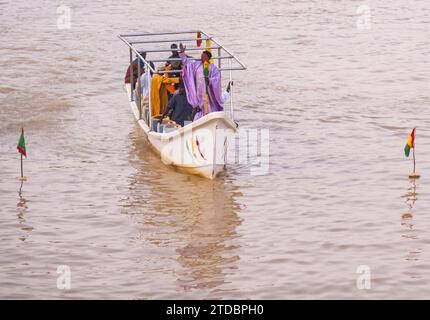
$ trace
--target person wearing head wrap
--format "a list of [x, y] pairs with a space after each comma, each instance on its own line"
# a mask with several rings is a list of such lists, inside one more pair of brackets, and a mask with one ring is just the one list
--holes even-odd
[[[124, 83], [130, 83], [131, 81], [131, 72], [133, 72], [133, 89], [134, 89], [136, 82], [138, 78], [144, 71], [144, 67], [145, 65], [143, 61], [137, 57], [136, 58], [129, 66], [126, 72], [125, 78], [124, 79]], [[146, 53], [144, 50], [140, 50], [139, 53], [143, 58], [144, 59], [146, 59]], [[141, 71], [140, 75], [138, 75], [138, 63], [140, 63], [140, 67]]]

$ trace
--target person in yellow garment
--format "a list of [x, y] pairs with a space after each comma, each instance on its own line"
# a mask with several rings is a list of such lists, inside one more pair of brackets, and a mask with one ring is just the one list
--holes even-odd
[[[179, 83], [179, 78], [170, 78], [167, 74], [155, 73], [152, 79], [151, 92], [151, 113], [152, 117], [159, 116], [163, 114], [166, 109], [168, 102], [168, 91], [173, 89], [174, 93], [174, 84]], [[167, 68], [163, 67], [158, 67], [157, 71], [163, 71]]]

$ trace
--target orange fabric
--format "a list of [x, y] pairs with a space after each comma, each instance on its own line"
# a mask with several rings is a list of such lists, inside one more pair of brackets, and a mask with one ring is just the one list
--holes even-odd
[[[176, 78], [171, 78], [169, 73], [165, 73], [164, 76], [164, 80], [163, 82], [166, 86], [167, 91], [171, 94], [173, 95], [175, 91], [175, 89], [174, 84], [170, 81]], [[172, 66], [170, 65], [166, 67], [167, 72], [168, 71], [172, 70]]]
[[175, 86], [173, 85], [179, 83], [179, 78], [168, 78], [163, 80], [163, 85], [164, 83], [168, 92], [173, 95], [175, 91]]
[[[152, 78], [151, 93], [151, 112], [152, 116], [157, 116], [155, 115], [163, 114], [168, 104], [168, 97], [167, 92], [173, 95], [175, 91], [175, 84], [179, 83], [179, 77], [172, 77], [167, 73], [163, 75], [158, 74], [154, 74]], [[171, 70], [172, 66], [170, 65], [166, 67], [166, 70]]]
[[154, 116], [159, 114], [163, 114], [164, 111], [167, 106], [168, 102], [167, 90], [165, 85], [163, 83], [163, 76], [159, 75], [160, 74], [155, 74], [152, 79], [151, 92], [151, 115]]

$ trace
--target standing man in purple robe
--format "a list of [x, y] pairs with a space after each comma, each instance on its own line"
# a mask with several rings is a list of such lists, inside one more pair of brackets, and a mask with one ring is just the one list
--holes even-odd
[[[188, 101], [193, 108], [196, 108], [197, 113], [195, 115], [193, 121], [194, 121], [206, 115], [206, 99], [208, 99], [208, 113], [219, 111], [223, 111], [223, 103], [221, 91], [221, 77], [219, 69], [212, 63], [210, 61], [212, 55], [209, 51], [205, 51], [202, 53], [200, 61], [193, 61], [186, 56], [185, 51], [186, 47], [180, 42], [180, 53], [179, 53], [182, 63], [183, 74], [182, 75]], [[209, 71], [206, 76], [204, 72], [204, 64], [209, 62]]]

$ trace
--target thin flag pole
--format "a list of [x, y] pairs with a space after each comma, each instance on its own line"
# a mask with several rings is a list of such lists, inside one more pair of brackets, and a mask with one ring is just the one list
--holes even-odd
[[25, 177], [24, 176], [23, 171], [23, 156], [22, 153], [20, 159], [21, 157], [21, 178]]
[[[24, 154], [20, 153], [21, 167], [21, 179], [25, 178], [24, 177], [23, 170], [23, 155]], [[24, 134], [24, 130], [22, 126], [22, 130], [21, 132], [22, 136]]]
[[209, 73], [210, 63], [208, 62], [204, 62], [203, 65], [203, 74], [204, 72], [206, 94], [205, 97], [205, 110], [204, 115], [207, 115], [209, 110], [209, 100], [208, 89], [209, 91], [208, 84], [208, 80], [205, 73], [205, 70], [208, 70], [208, 75], [209, 77]]
[[24, 177], [23, 166], [23, 154], [27, 155], [26, 154], [25, 142], [24, 133], [24, 129], [22, 126], [21, 131], [21, 135], [17, 147], [20, 154], [20, 163], [21, 175], [18, 180], [25, 181], [26, 179], [25, 175]]
[[[21, 167], [21, 180], [24, 176], [23, 171], [23, 155], [24, 154], [20, 153]], [[22, 135], [24, 134], [24, 130], [22, 126], [21, 130], [22, 129], [21, 133]]]
[[413, 171], [409, 176], [409, 178], [414, 179], [416, 179], [420, 177], [420, 174], [416, 172], [416, 165], [415, 148], [415, 141], [416, 129], [415, 127], [412, 133], [412, 140], [413, 158]]

